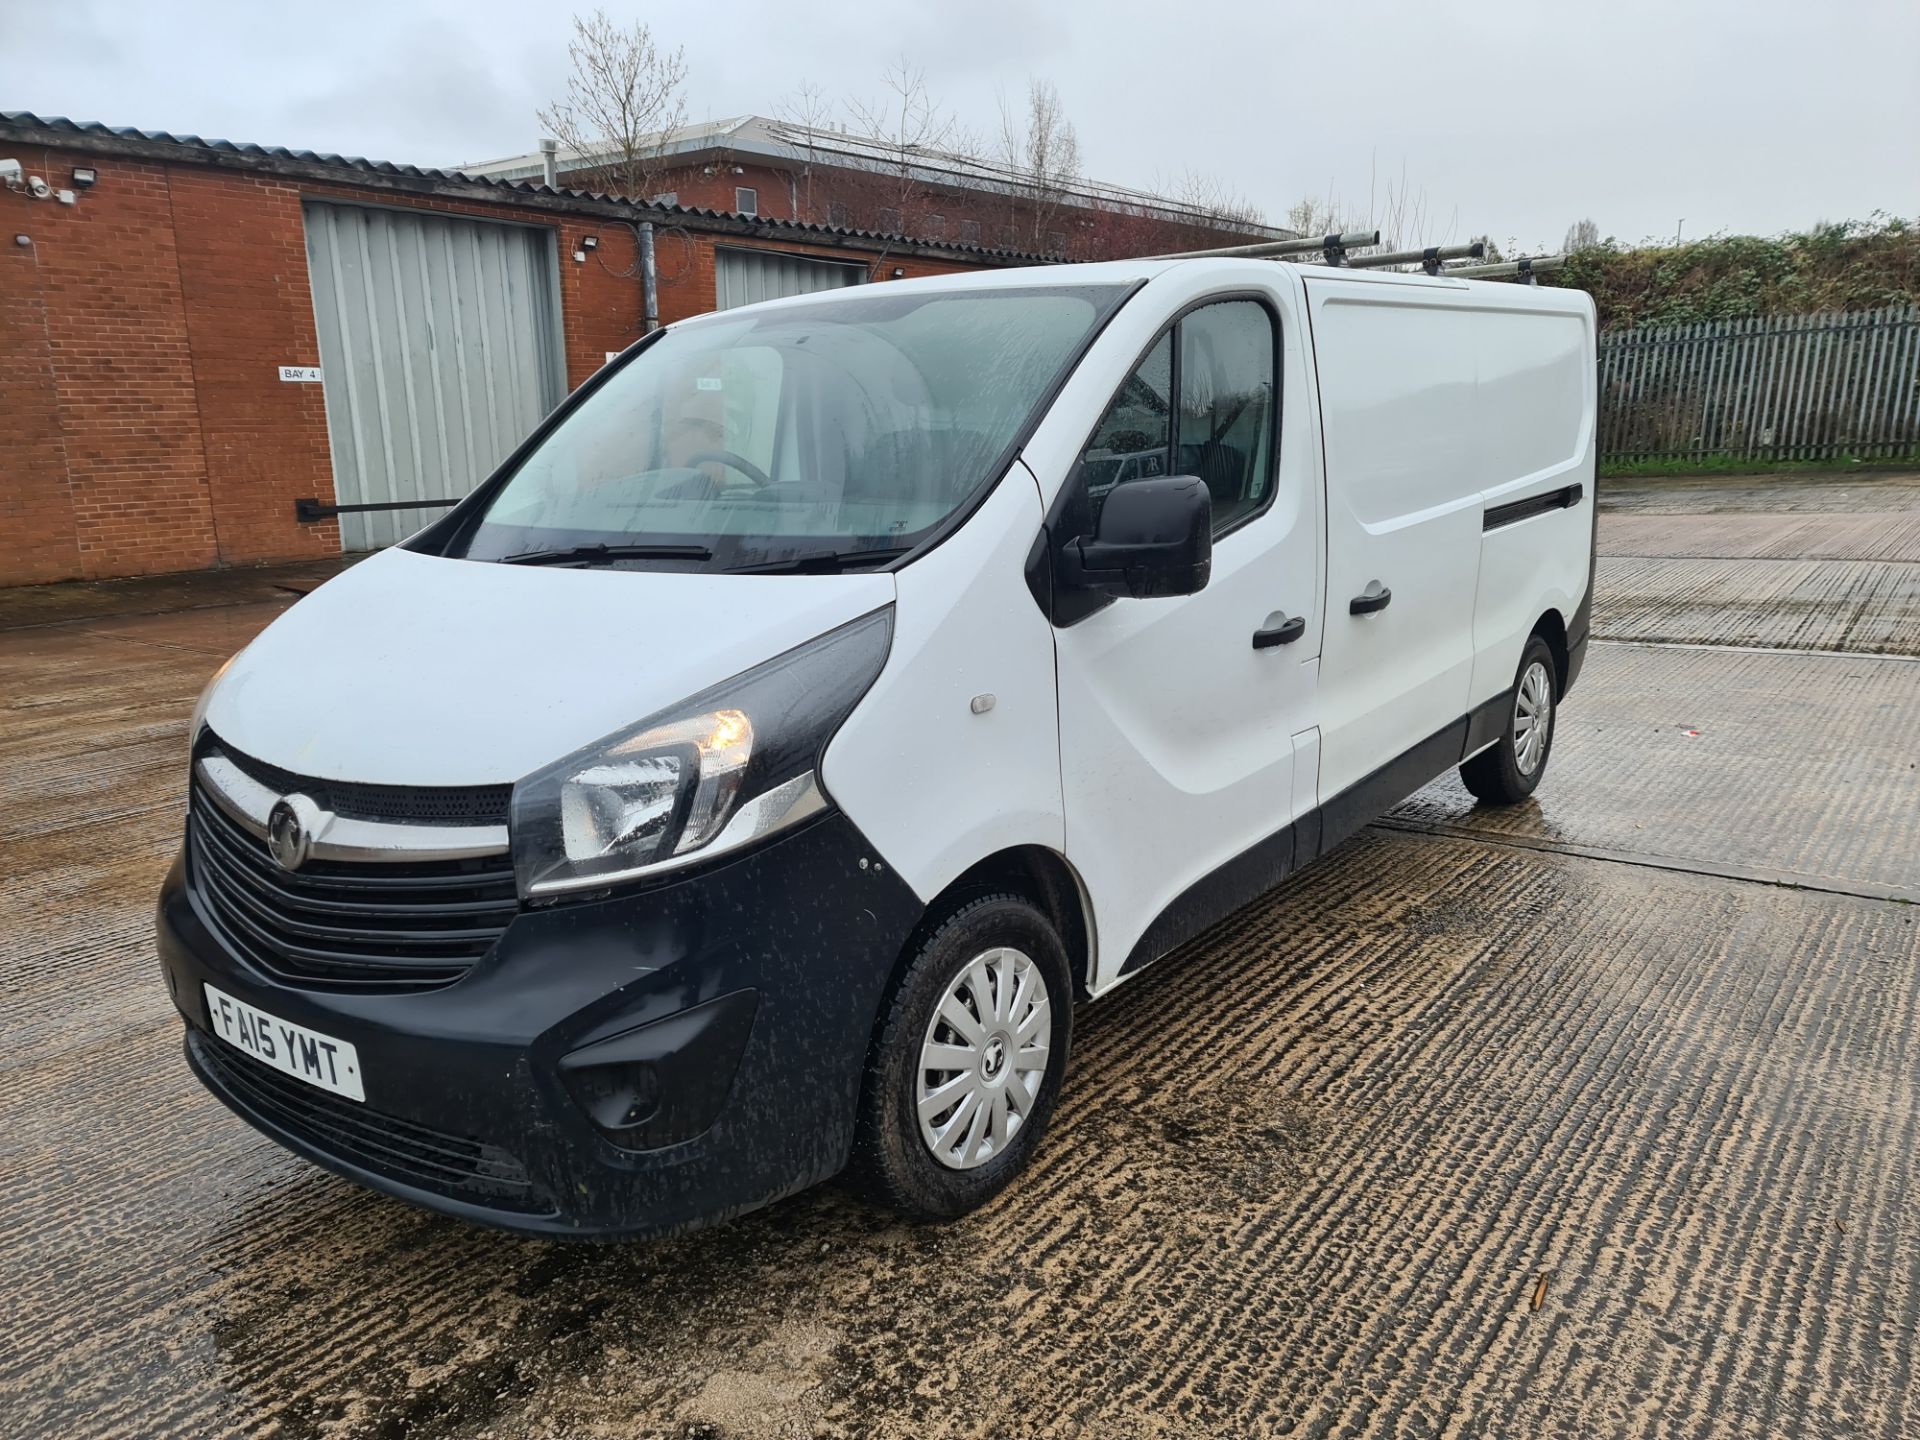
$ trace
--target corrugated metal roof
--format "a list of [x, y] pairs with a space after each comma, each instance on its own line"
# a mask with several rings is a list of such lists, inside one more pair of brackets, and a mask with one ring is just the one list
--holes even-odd
[[[756, 115], [747, 115], [683, 126], [640, 138], [642, 150], [662, 160], [720, 150], [791, 163], [801, 159], [883, 172], [906, 166], [927, 183], [999, 193], [1022, 193], [1031, 182], [1020, 170], [994, 159], [936, 147], [900, 146], [883, 138]], [[1255, 240], [1300, 238], [1295, 230], [1259, 222], [1231, 220], [1166, 195], [1079, 177], [1061, 184], [1058, 193], [1070, 203], [1107, 206], [1225, 233], [1243, 233]], [[491, 175], [540, 170], [545, 156], [537, 151], [459, 166], [461, 173]], [[594, 148], [565, 147], [557, 153], [561, 167], [588, 168], [609, 162], [614, 152], [604, 145]]]
[[1027, 264], [1057, 263], [1055, 257], [960, 242], [930, 239], [676, 205], [654, 204], [602, 193], [552, 187], [540, 182], [498, 179], [462, 171], [429, 168], [350, 156], [224, 140], [43, 116], [24, 111], [0, 111], [0, 134], [13, 129], [168, 145], [246, 159], [286, 162], [364, 174], [401, 177], [439, 183], [616, 205], [654, 216], [729, 221], [758, 228], [874, 242], [894, 242], [930, 249]]

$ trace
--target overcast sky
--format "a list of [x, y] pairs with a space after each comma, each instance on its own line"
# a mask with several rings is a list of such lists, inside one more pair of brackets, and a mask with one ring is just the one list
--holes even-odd
[[[687, 54], [691, 119], [769, 112], [804, 79], [833, 96], [877, 97], [888, 61], [904, 54], [963, 123], [990, 132], [999, 91], [1022, 93], [1030, 75], [1054, 81], [1078, 130], [1088, 175], [1147, 188], [1196, 168], [1258, 203], [1277, 224], [1300, 197], [1333, 195], [1356, 208], [1399, 183], [1426, 218], [1423, 242], [1486, 233], [1528, 251], [1555, 248], [1570, 222], [1585, 216], [1622, 240], [1726, 232], [1765, 234], [1880, 211], [1920, 216], [1920, 0], [1610, 0], [1606, 3], [1437, 5], [1427, 0], [1158, 0], [1053, 0], [1045, 6], [1004, 0], [884, 7], [830, 0], [689, 0], [609, 4], [610, 15], [642, 18]], [[0, 0], [0, 108], [437, 166], [532, 150], [538, 133], [533, 110], [564, 89], [569, 7], [530, 0], [324, 0], [320, 5], [191, 3], [187, 0]]]

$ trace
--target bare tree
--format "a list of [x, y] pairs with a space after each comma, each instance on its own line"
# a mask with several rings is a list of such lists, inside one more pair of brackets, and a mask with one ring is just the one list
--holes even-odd
[[574, 37], [568, 48], [573, 67], [565, 98], [535, 112], [545, 130], [584, 162], [578, 168], [589, 171], [606, 190], [635, 199], [649, 199], [662, 166], [661, 135], [686, 123], [684, 50], [661, 50], [646, 24], [636, 21], [628, 29], [616, 25], [602, 9], [573, 19]]
[[1170, 186], [1161, 186], [1176, 203], [1233, 226], [1257, 227], [1266, 224], [1264, 211], [1251, 199], [1233, 190], [1215, 175], [1188, 169]]
[[1024, 116], [1017, 114], [1003, 91], [999, 97], [999, 158], [1011, 177], [1009, 230], [1017, 233], [1021, 229], [1019, 205], [1024, 199], [1027, 209], [1025, 235], [1034, 249], [1051, 248], [1052, 227], [1072, 185], [1079, 179], [1080, 161], [1076, 130], [1066, 115], [1055, 86], [1050, 81], [1030, 79]]
[[975, 140], [929, 91], [924, 70], [903, 57], [888, 66], [883, 79], [884, 94], [875, 102], [847, 101], [848, 117], [884, 152], [884, 193], [901, 233], [911, 232], [926, 211], [927, 204], [939, 193], [925, 179], [926, 161], [943, 162], [956, 153], [967, 154], [977, 148]]
[[1364, 205], [1347, 202], [1330, 187], [1324, 199], [1307, 196], [1288, 209], [1286, 220], [1288, 227], [1307, 237], [1361, 231], [1379, 231], [1381, 241], [1377, 246], [1355, 248], [1355, 254], [1422, 248], [1428, 245], [1448, 243], [1457, 222], [1457, 215], [1439, 232], [1429, 216], [1429, 202], [1425, 191], [1413, 187], [1403, 169], [1400, 177], [1381, 186], [1376, 173], [1370, 176], [1369, 192]]
[[1585, 218], [1576, 222], [1567, 230], [1562, 247], [1562, 253], [1570, 254], [1597, 246], [1601, 239], [1597, 224], [1590, 218]]
[[787, 130], [787, 144], [801, 164], [795, 188], [795, 218], [811, 222], [817, 221], [813, 197], [814, 171], [818, 160], [820, 136], [829, 124], [832, 110], [822, 89], [811, 81], [805, 81], [792, 93], [776, 102], [775, 116]]

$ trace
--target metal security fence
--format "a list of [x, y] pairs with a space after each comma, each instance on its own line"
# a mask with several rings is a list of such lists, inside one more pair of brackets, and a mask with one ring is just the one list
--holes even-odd
[[1908, 305], [1867, 312], [1763, 317], [1624, 331], [1603, 336], [1599, 347], [1600, 447], [1604, 460], [1731, 456], [1770, 460], [1817, 460], [1845, 455], [1860, 459], [1905, 457], [1920, 449], [1920, 306]]

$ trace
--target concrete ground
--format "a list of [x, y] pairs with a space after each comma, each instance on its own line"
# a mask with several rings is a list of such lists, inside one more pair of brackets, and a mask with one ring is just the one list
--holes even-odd
[[0, 1274], [0, 1429], [16, 1435], [693, 1436], [1909, 1436], [1920, 1432], [1920, 927], [1920, 477], [1604, 484], [1597, 641], [1534, 803], [1482, 813], [1450, 777], [1109, 1000], [1082, 1010], [1064, 1109], [1033, 1172], [984, 1213], [938, 1230], [894, 1225], [830, 1187], [672, 1244], [593, 1248], [518, 1241], [419, 1213], [330, 1177], [255, 1136], [191, 1080], [149, 943], [151, 899], [180, 831], [184, 717], [207, 672], [288, 602], [237, 589], [217, 608], [117, 596], [65, 622], [49, 601], [0, 638]]

